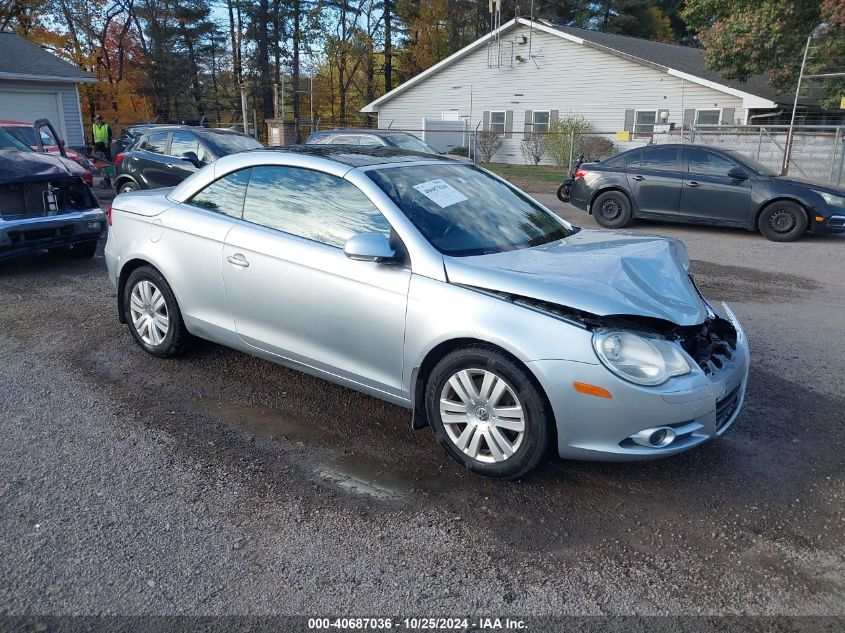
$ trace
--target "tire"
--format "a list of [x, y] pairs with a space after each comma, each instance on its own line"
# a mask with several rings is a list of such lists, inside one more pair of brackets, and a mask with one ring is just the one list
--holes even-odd
[[561, 184], [556, 191], [556, 195], [559, 200], [564, 203], [569, 202], [570, 198], [570, 184]]
[[140, 188], [137, 184], [131, 181], [124, 182], [126, 183], [121, 184], [118, 190], [118, 194], [126, 193], [136, 191], [138, 191]]
[[763, 236], [772, 241], [779, 242], [795, 241], [803, 235], [807, 229], [808, 217], [803, 207], [796, 203], [789, 201], [774, 201], [763, 210], [758, 219], [758, 229]]
[[[493, 478], [516, 479], [524, 476], [547, 459], [554, 435], [553, 416], [544, 396], [525, 368], [492, 346], [479, 345], [459, 349], [450, 353], [438, 362], [428, 379], [425, 392], [426, 412], [437, 439], [450, 456], [470, 471]], [[497, 416], [493, 410], [501, 408], [509, 409]]]
[[155, 269], [149, 266], [142, 266], [131, 273], [124, 287], [123, 294], [124, 316], [134, 339], [149, 354], [163, 358], [175, 356], [182, 352], [189, 336], [184, 324], [177, 302], [171, 288], [162, 275]]
[[52, 255], [56, 255], [76, 259], [85, 259], [94, 257], [97, 249], [98, 240], [92, 240], [66, 246], [54, 247], [47, 250]]
[[597, 196], [592, 205], [592, 213], [597, 223], [606, 228], [613, 229], [621, 228], [630, 223], [632, 216], [630, 199], [623, 193], [619, 191], [607, 191]]

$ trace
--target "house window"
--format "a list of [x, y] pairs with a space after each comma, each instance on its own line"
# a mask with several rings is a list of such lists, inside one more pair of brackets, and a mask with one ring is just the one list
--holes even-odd
[[655, 123], [656, 123], [657, 111], [636, 111], [635, 124], [635, 128], [634, 130], [635, 136], [644, 136], [649, 137], [653, 135]]
[[506, 129], [506, 115], [505, 111], [491, 111], [490, 116], [490, 132], [505, 133]]
[[533, 132], [541, 133], [548, 132], [550, 127], [550, 111], [533, 111], [533, 124], [532, 128]]
[[695, 123], [698, 125], [720, 125], [722, 110], [720, 109], [702, 109], [700, 110], [696, 110], [696, 116]]

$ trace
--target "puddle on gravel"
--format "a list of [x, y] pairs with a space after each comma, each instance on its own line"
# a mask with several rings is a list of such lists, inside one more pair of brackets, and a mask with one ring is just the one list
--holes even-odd
[[287, 412], [269, 407], [259, 407], [237, 404], [230, 402], [204, 398], [195, 401], [196, 406], [204, 412], [211, 415], [225, 419], [241, 427], [256, 437], [266, 439], [285, 439], [293, 441], [318, 441], [332, 437], [331, 433], [308, 421], [294, 417]]
[[362, 455], [348, 454], [321, 465], [315, 470], [319, 476], [333, 483], [344, 490], [382, 500], [393, 501], [401, 500], [414, 492], [429, 493], [445, 492], [453, 487], [455, 483], [445, 476], [432, 476], [427, 473], [421, 475], [408, 468], [407, 465], [390, 463]]

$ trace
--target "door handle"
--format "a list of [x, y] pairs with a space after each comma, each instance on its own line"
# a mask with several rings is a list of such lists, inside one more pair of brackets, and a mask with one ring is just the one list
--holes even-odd
[[173, 168], [174, 166], [174, 165], [169, 163], [165, 163], [165, 166], [168, 168]]
[[244, 268], [249, 267], [249, 263], [246, 259], [242, 254], [235, 254], [237, 255], [227, 257], [227, 260], [230, 264]]
[[688, 186], [691, 187], [695, 188], [700, 187], [700, 183], [699, 183], [695, 181], [692, 181], [688, 183]]
[[639, 182], [644, 180], [644, 177], [639, 175], [636, 175], [632, 177], [635, 181]]

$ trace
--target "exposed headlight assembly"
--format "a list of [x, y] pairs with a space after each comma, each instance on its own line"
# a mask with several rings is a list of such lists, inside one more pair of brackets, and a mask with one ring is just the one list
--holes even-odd
[[637, 384], [653, 386], [662, 384], [672, 377], [686, 374], [691, 371], [690, 365], [675, 345], [666, 340], [622, 330], [602, 329], [595, 332], [593, 336], [593, 346], [600, 361], [611, 371], [624, 379]]
[[836, 195], [821, 191], [813, 190], [816, 193], [823, 198], [828, 205], [845, 208], [845, 197]]

